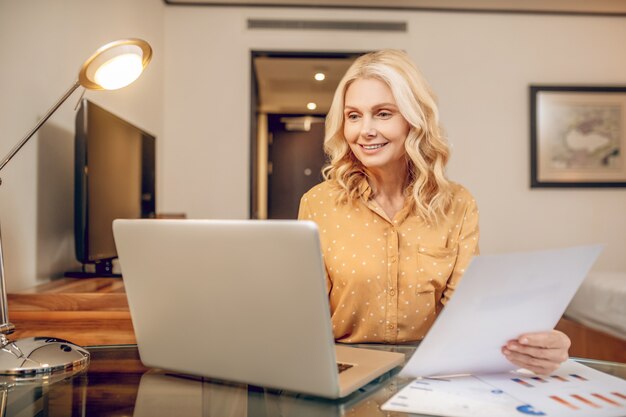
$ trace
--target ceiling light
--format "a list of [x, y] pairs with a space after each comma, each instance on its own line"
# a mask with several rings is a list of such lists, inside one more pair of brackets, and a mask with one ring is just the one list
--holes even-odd
[[319, 72], [314, 75], [315, 80], [319, 81], [323, 81], [326, 77], [324, 73], [320, 72]]
[[307, 105], [307, 109], [311, 110], [315, 110], [317, 108], [317, 104], [313, 102], [309, 102]]

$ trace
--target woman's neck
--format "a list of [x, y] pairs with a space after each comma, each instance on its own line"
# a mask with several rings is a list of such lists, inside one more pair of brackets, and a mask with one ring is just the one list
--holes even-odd
[[373, 191], [373, 198], [376, 202], [384, 211], [391, 220], [404, 206], [405, 202], [405, 189], [407, 184], [406, 173], [406, 165], [403, 168], [392, 171], [376, 171], [370, 172], [368, 179], [370, 186]]

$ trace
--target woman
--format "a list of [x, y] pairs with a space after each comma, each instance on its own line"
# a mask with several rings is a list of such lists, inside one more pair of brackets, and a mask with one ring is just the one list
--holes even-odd
[[[472, 256], [478, 253], [478, 211], [475, 200], [465, 188], [448, 180], [444, 173], [450, 150], [440, 126], [437, 107], [433, 94], [418, 70], [405, 53], [395, 50], [385, 50], [367, 54], [357, 59], [339, 84], [326, 120], [325, 150], [331, 162], [324, 170], [325, 182], [314, 187], [301, 198], [299, 217], [318, 223], [326, 270], [334, 336], [337, 341], [348, 343], [403, 343], [421, 340], [453, 292]], [[522, 335], [502, 348], [503, 354], [516, 365], [541, 373], [553, 372], [566, 357], [570, 341], [562, 332], [552, 331]]]

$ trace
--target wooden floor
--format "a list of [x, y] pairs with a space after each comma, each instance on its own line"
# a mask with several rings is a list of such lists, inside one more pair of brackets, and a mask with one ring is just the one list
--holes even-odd
[[[9, 319], [18, 328], [11, 338], [19, 338], [31, 336], [40, 336], [61, 338], [83, 346], [129, 344], [136, 343], [123, 282], [120, 278], [64, 278], [18, 293], [8, 295]], [[614, 361], [626, 363], [626, 341], [586, 327], [563, 317], [556, 327], [572, 339], [571, 356]]]

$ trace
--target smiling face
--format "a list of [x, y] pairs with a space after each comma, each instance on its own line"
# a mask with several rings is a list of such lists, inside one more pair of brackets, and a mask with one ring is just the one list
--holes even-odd
[[343, 133], [353, 153], [362, 164], [371, 171], [385, 171], [403, 173], [406, 163], [404, 143], [410, 130], [410, 125], [400, 113], [391, 90], [387, 84], [375, 78], [360, 78], [351, 83], [345, 94]]

